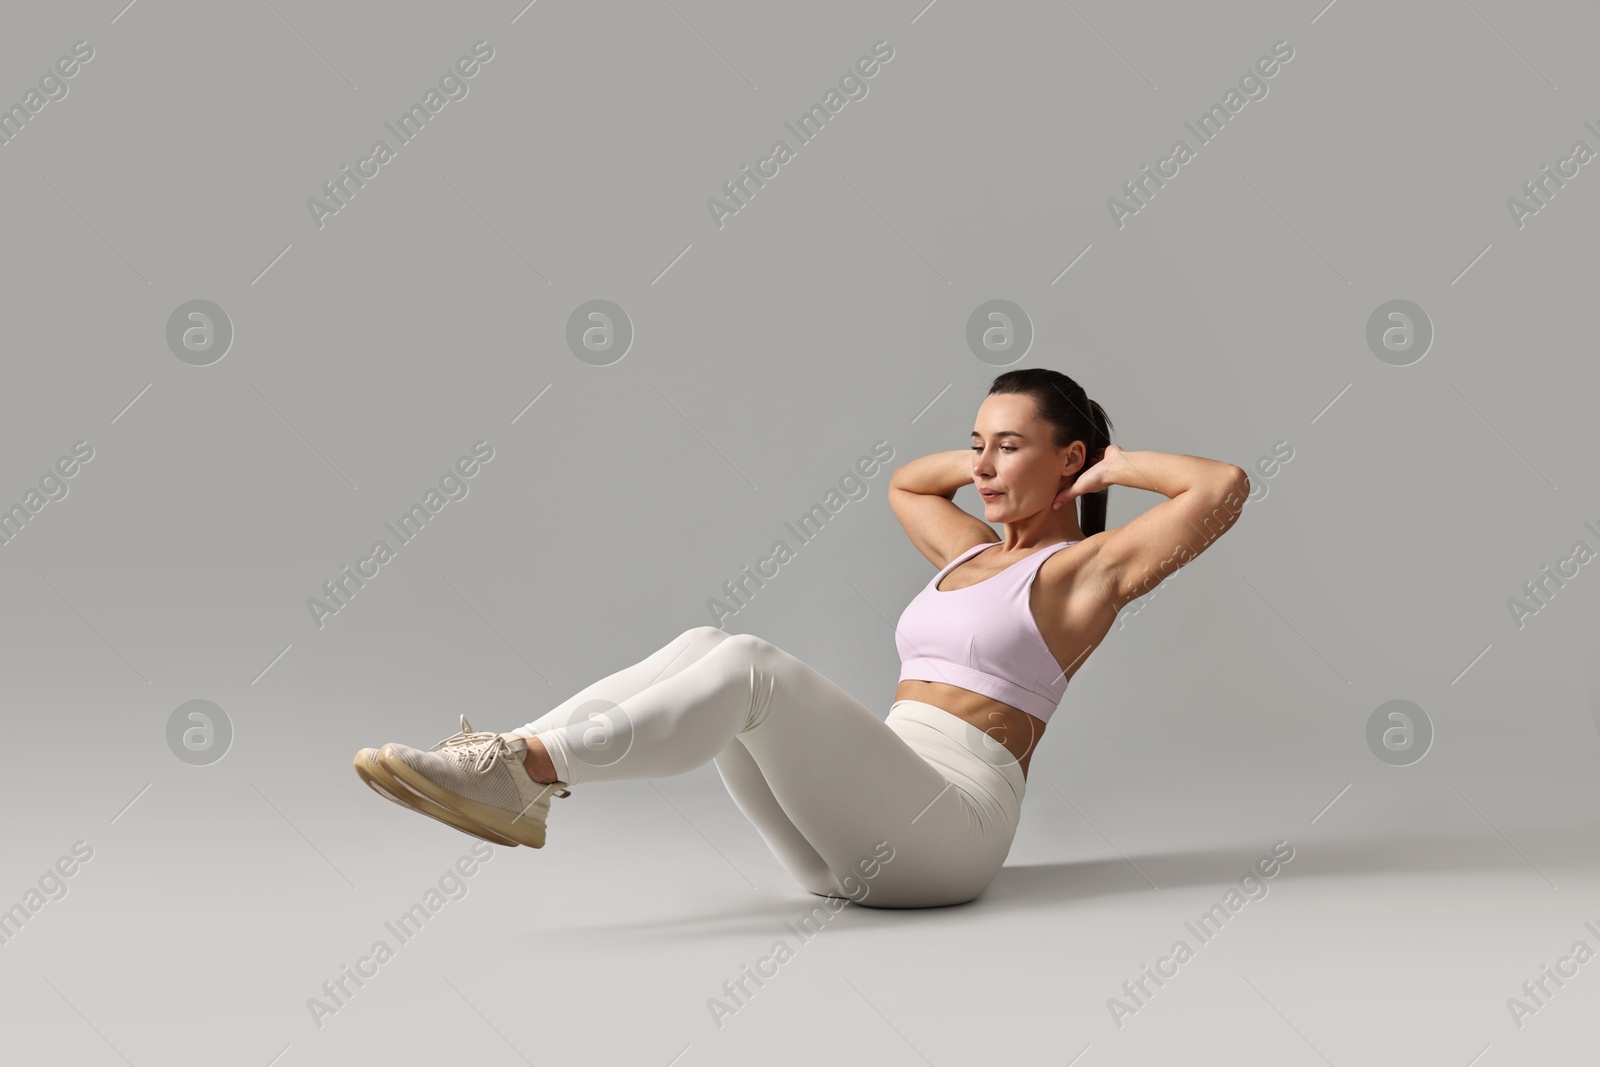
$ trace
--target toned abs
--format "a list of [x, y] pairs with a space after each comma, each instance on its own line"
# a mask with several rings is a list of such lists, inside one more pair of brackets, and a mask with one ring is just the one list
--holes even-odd
[[[1084, 546], [1082, 542], [1053, 553], [1040, 567], [1030, 591], [1030, 609], [1048, 648], [1069, 679], [1109, 630], [1117, 615], [1106, 598], [1079, 579], [1084, 557], [1073, 553]], [[1031, 759], [1047, 724], [1031, 714], [984, 695], [943, 682], [908, 679], [899, 682], [894, 698], [926, 702], [958, 716], [991, 737], [1014, 755], [1025, 778]], [[986, 561], [990, 568], [980, 573], [969, 561], [945, 576], [944, 591], [964, 588], [995, 575], [1033, 553], [1029, 552], [1007, 558], [995, 557]]]

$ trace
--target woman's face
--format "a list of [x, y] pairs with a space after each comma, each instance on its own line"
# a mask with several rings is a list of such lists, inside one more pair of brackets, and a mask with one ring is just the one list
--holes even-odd
[[1066, 450], [1054, 447], [1052, 426], [1039, 419], [1033, 398], [1019, 394], [997, 394], [986, 397], [979, 409], [972, 438], [973, 480], [983, 500], [988, 522], [1015, 522], [1049, 508], [1065, 483], [1065, 477], [1080, 469], [1084, 443], [1073, 441]]

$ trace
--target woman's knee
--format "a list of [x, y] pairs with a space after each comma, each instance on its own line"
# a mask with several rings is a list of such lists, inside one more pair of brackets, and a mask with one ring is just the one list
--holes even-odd
[[689, 628], [682, 632], [671, 644], [677, 648], [673, 666], [668, 669], [673, 672], [704, 657], [708, 654], [719, 649], [731, 635], [720, 628], [708, 625]]
[[680, 658], [686, 652], [690, 652], [689, 660], [697, 659], [724, 643], [730, 635], [725, 631], [717, 627], [707, 625], [688, 628], [674, 639], [673, 644], [680, 648]]
[[776, 646], [753, 634], [742, 633], [727, 635], [716, 648], [721, 654], [749, 659], [759, 659], [768, 657], [777, 650]]

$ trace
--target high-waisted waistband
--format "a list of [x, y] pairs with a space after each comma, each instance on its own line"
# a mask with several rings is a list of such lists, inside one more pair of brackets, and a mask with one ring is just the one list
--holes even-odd
[[1018, 817], [1027, 782], [1016, 758], [997, 741], [969, 722], [937, 706], [921, 701], [902, 699], [892, 705], [885, 722], [920, 755], [965, 788], [979, 791], [1001, 808], [1014, 823]]

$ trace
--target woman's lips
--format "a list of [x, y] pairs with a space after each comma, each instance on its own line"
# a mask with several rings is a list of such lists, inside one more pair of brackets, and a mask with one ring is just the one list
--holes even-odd
[[986, 501], [995, 499], [1004, 494], [996, 491], [990, 491], [980, 490], [980, 496]]

